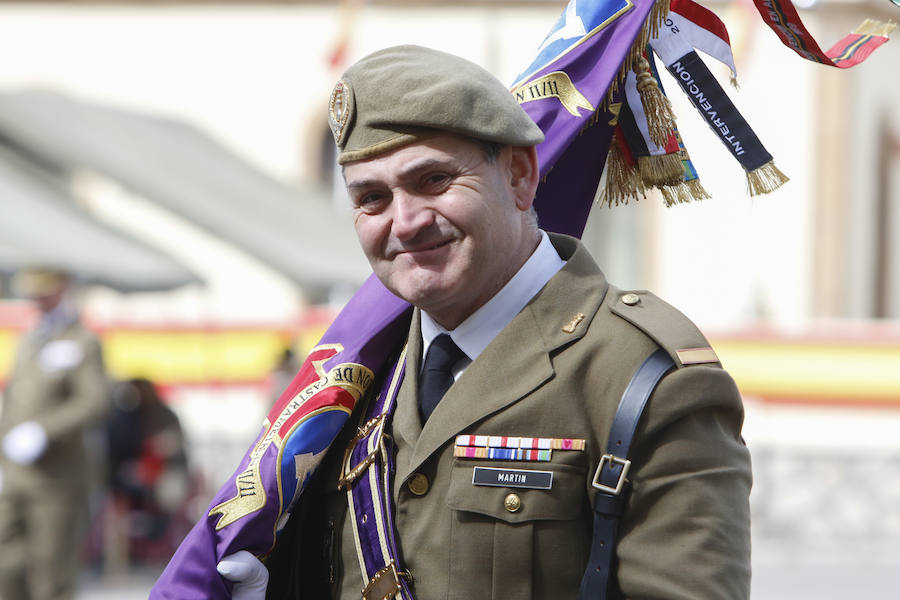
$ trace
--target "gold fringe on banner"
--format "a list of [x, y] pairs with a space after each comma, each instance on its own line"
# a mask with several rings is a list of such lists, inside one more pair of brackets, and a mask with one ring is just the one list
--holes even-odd
[[862, 35], [871, 35], [875, 36], [888, 37], [891, 32], [896, 28], [896, 24], [892, 22], [885, 23], [871, 19], [867, 19], [852, 33]]
[[[670, 0], [656, 0], [650, 12], [645, 29], [650, 39], [657, 37], [658, 31], [663, 25], [670, 10]], [[647, 45], [645, 40], [644, 45]]]
[[773, 160], [747, 174], [749, 192], [751, 196], [756, 196], [762, 194], [769, 193], [779, 188], [790, 179], [776, 167]]
[[683, 193], [679, 194], [679, 186], [662, 186], [659, 188], [666, 207], [670, 208], [679, 203], [683, 203]]
[[685, 182], [685, 186], [690, 196], [694, 200], [698, 200], [708, 199], [712, 198], [702, 185], [698, 177], [696, 178]]
[[600, 205], [605, 204], [609, 207], [627, 204], [631, 198], [637, 200], [641, 197], [646, 197], [646, 189], [641, 181], [637, 171], [633, 165], [629, 165], [625, 160], [619, 142], [613, 137], [607, 157], [605, 185], [600, 194], [599, 199]]
[[684, 168], [678, 153], [673, 153], [655, 156], [644, 156], [638, 157], [638, 166], [640, 173], [640, 178], [647, 187], [672, 186], [684, 181]]
[[660, 188], [666, 207], [672, 207], [678, 204], [684, 204], [689, 202], [693, 199], [684, 181], [672, 186], [663, 186]]
[[697, 178], [687, 182], [683, 181], [675, 185], [669, 186], [662, 186], [659, 188], [661, 192], [666, 206], [671, 207], [677, 204], [685, 204], [691, 202], [709, 198], [709, 195], [700, 183]]

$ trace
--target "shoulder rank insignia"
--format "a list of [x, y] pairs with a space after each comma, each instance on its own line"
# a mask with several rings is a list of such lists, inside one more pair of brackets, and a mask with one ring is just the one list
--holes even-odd
[[713, 363], [720, 362], [714, 350], [710, 347], [703, 347], [701, 348], [688, 348], [675, 351], [682, 365], [687, 365]]

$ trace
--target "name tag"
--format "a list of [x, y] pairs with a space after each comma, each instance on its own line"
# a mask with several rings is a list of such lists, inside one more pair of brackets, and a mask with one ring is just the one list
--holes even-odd
[[549, 471], [506, 469], [487, 467], [474, 467], [473, 480], [473, 485], [550, 490], [552, 486], [553, 473]]

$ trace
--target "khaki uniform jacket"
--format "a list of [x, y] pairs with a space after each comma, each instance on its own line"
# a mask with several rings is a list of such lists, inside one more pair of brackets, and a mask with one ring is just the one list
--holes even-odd
[[[621, 396], [638, 366], [660, 346], [670, 352], [679, 367], [661, 380], [647, 405], [632, 445], [631, 495], [618, 532], [618, 584], [627, 598], [740, 600], [749, 596], [750, 564], [749, 496], [751, 481], [749, 454], [740, 436], [744, 410], [736, 386], [718, 363], [682, 366], [675, 351], [709, 345], [695, 327], [680, 313], [651, 294], [638, 291], [640, 301], [632, 306], [620, 301], [624, 293], [609, 285], [580, 242], [553, 234], [552, 241], [567, 264], [466, 369], [444, 397], [422, 429], [415, 396], [422, 351], [418, 311], [414, 314], [408, 342], [407, 368], [391, 430], [398, 449], [394, 494], [402, 559], [414, 578], [417, 600], [576, 598], [589, 553], [592, 530], [592, 475], [607, 446], [608, 433]], [[551, 462], [521, 462], [454, 458], [455, 437], [460, 434], [586, 439], [586, 451], [553, 451]], [[364, 585], [346, 512], [347, 496], [332, 490], [327, 519], [337, 524], [336, 598], [358, 598]], [[473, 486], [475, 466], [552, 471], [550, 490]], [[409, 484], [417, 474], [428, 479], [426, 494], [413, 494]], [[504, 502], [510, 493], [519, 496], [520, 507], [512, 513]], [[336, 477], [325, 468], [324, 478]]]
[[46, 490], [47, 485], [58, 485], [74, 490], [84, 486], [86, 459], [82, 433], [89, 426], [99, 421], [108, 409], [107, 383], [98, 339], [78, 322], [74, 322], [48, 339], [40, 339], [32, 332], [25, 334], [20, 341], [12, 371], [3, 398], [2, 412], [0, 416], [0, 438], [17, 425], [26, 421], [35, 421], [43, 427], [48, 437], [48, 448], [32, 465], [18, 465], [0, 456], [4, 489], [8, 491]]

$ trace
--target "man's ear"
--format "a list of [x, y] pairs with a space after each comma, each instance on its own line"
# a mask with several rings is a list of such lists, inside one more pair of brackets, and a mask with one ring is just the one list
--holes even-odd
[[516, 205], [521, 211], [528, 211], [532, 204], [539, 180], [539, 170], [536, 150], [535, 146], [525, 147], [514, 147], [510, 148], [509, 174], [511, 188], [515, 197]]

